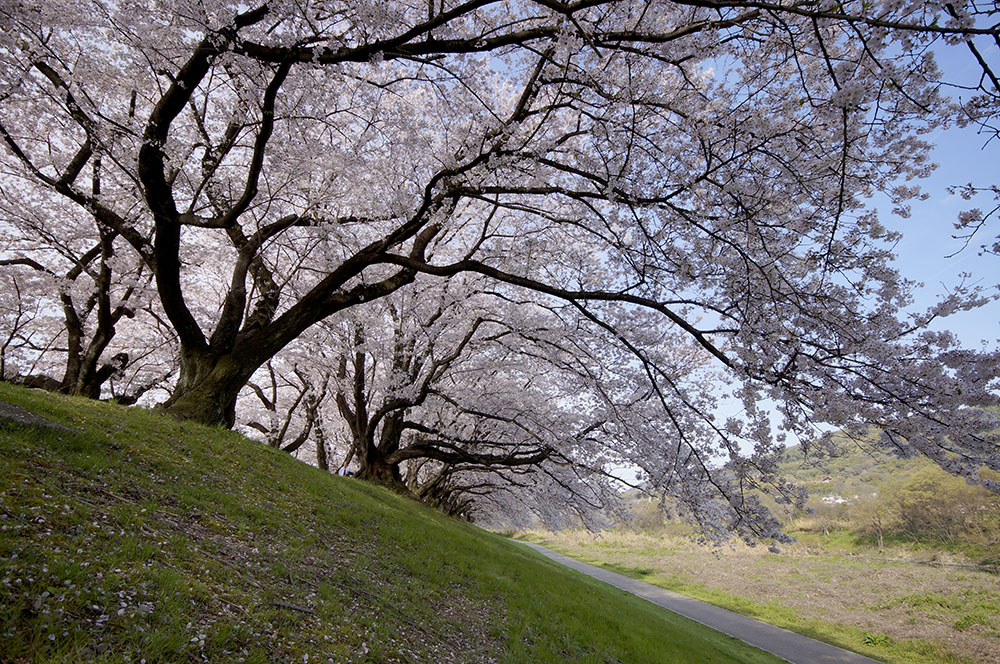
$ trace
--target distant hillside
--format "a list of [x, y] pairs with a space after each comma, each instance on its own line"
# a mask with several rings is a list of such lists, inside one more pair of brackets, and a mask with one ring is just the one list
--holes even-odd
[[867, 450], [853, 442], [841, 438], [838, 442], [839, 455], [832, 457], [825, 457], [819, 460], [804, 457], [801, 446], [789, 447], [779, 465], [784, 477], [807, 488], [812, 502], [821, 501], [825, 498], [842, 498], [848, 500], [871, 498], [885, 488], [933, 465], [930, 461], [920, 458], [904, 460], [880, 450]]
[[353, 479], [332, 476], [231, 432], [176, 422], [150, 412], [0, 385], [0, 430], [0, 662], [213, 662], [336, 662], [511, 662], [675, 663], [692, 662], [778, 662], [762, 652], [552, 564], [522, 546]]
[[[842, 439], [837, 442], [841, 452], [834, 457], [806, 458], [800, 446], [788, 447], [779, 463], [780, 475], [796, 484], [805, 486], [809, 493], [809, 506], [832, 505], [862, 502], [871, 499], [889, 487], [897, 484], [935, 465], [926, 459], [918, 458], [904, 460], [881, 451], [866, 451], [853, 442]], [[639, 520], [633, 524], [642, 527], [659, 527], [663, 521], [657, 505], [637, 490], [626, 494], [631, 500], [630, 510]], [[790, 516], [788, 507], [776, 505], [766, 497], [764, 502], [779, 515]]]

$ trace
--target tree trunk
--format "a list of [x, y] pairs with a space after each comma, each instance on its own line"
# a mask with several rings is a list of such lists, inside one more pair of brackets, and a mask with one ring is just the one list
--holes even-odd
[[392, 464], [386, 463], [383, 456], [376, 449], [375, 454], [371, 454], [362, 459], [357, 476], [360, 479], [381, 485], [397, 493], [408, 495], [412, 495], [403, 481], [398, 464]]
[[65, 386], [70, 394], [96, 399], [100, 399], [101, 387], [117, 369], [122, 368], [127, 365], [128, 355], [119, 353], [114, 356], [109, 363], [99, 367], [100, 358], [104, 351], [110, 343], [115, 333], [113, 326], [108, 329], [102, 329], [103, 325], [97, 331], [88, 346], [87, 350], [80, 355], [75, 367], [76, 374], [75, 378]]
[[173, 394], [162, 406], [165, 412], [180, 419], [187, 419], [210, 425], [220, 425], [230, 428], [234, 425], [236, 401], [240, 391], [260, 365], [254, 358], [235, 351], [229, 354], [216, 355], [208, 351], [191, 350], [182, 348], [180, 355], [181, 363], [180, 376]]
[[329, 460], [326, 446], [325, 437], [322, 431], [322, 424], [320, 423], [314, 431], [315, 439], [317, 463], [317, 467], [324, 471], [329, 472]]
[[69, 295], [63, 293], [62, 298], [67, 337], [67, 356], [65, 369], [59, 390], [61, 392], [75, 394], [75, 387], [77, 386], [82, 369], [83, 341], [83, 328]]

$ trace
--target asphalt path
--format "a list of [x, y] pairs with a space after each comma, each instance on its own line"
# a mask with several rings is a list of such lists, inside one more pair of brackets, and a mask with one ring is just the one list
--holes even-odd
[[518, 541], [556, 562], [631, 593], [669, 610], [773, 654], [793, 664], [880, 664], [876, 660], [732, 612], [598, 567], [581, 562], [533, 543]]

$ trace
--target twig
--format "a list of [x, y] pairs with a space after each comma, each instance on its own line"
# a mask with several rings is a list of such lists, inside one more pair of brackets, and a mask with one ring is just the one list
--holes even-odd
[[241, 606], [225, 598], [220, 595], [218, 599], [225, 604], [238, 610], [246, 616], [251, 617], [248, 611]]
[[272, 600], [271, 604], [274, 606], [285, 608], [296, 611], [310, 614], [315, 616], [315, 612], [313, 609], [296, 605], [289, 603], [277, 600]]

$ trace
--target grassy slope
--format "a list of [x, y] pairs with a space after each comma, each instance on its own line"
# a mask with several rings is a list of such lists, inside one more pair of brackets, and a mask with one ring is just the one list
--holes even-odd
[[310, 662], [777, 662], [768, 655], [557, 566], [518, 545], [474, 527], [453, 521], [407, 500], [350, 479], [334, 477], [232, 433], [169, 420], [149, 412], [40, 393], [0, 384], [0, 401], [16, 404], [71, 428], [72, 433], [0, 422], [0, 662], [179, 662], [183, 661]]

